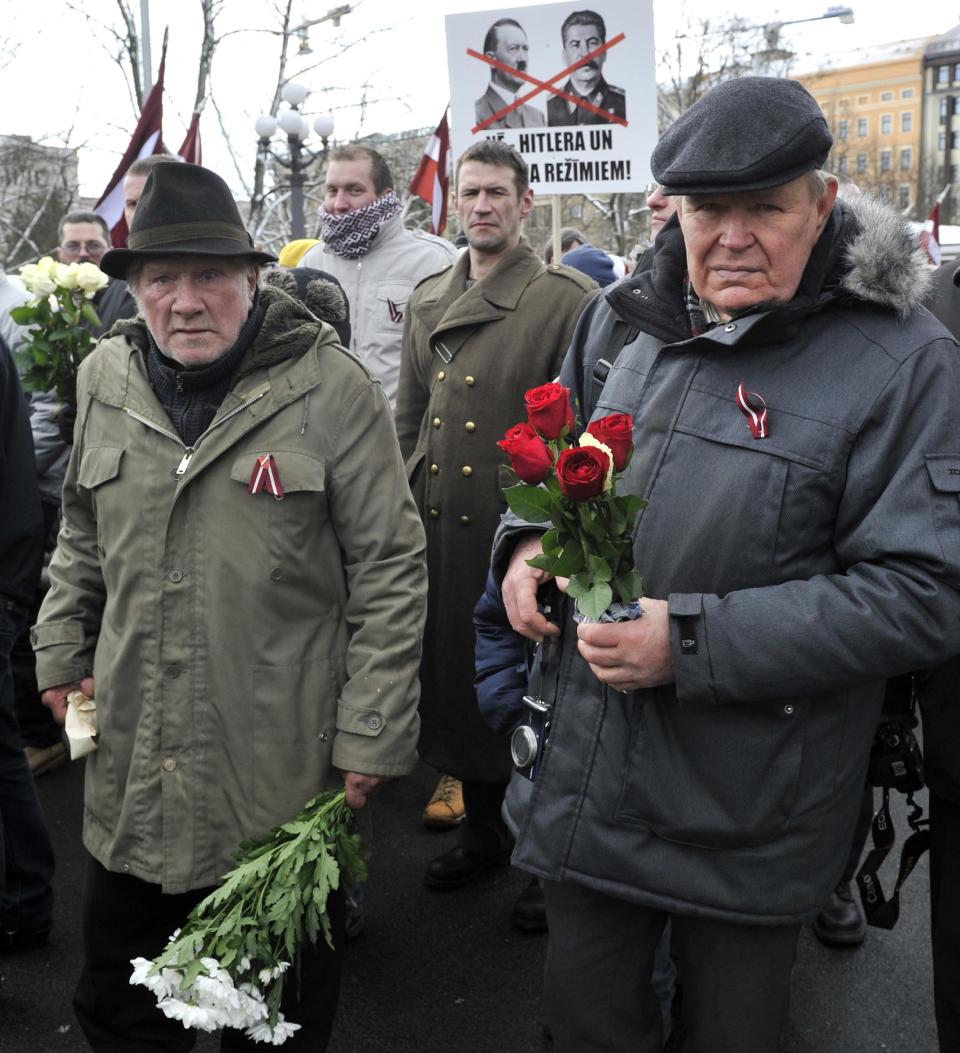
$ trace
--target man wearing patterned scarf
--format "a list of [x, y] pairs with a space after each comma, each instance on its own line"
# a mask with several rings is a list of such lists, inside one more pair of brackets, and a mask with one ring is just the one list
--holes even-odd
[[300, 265], [325, 271], [337, 278], [347, 295], [354, 327], [350, 349], [380, 381], [392, 407], [395, 401], [399, 373], [403, 320], [409, 295], [420, 280], [448, 266], [458, 255], [451, 243], [422, 231], [409, 231], [403, 226], [400, 201], [394, 191], [391, 171], [381, 155], [369, 147], [354, 145], [332, 150], [327, 168], [321, 234], [323, 241], [305, 254]]

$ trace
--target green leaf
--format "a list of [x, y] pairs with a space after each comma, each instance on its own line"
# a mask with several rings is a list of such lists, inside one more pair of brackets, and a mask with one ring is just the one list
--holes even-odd
[[544, 553], [548, 553], [559, 552], [562, 546], [559, 537], [559, 532], [555, 526], [545, 532], [541, 538], [541, 545]]
[[519, 518], [529, 523], [543, 523], [550, 519], [552, 501], [550, 495], [544, 488], [520, 484], [504, 489], [504, 495], [512, 512]]
[[82, 312], [83, 317], [91, 324], [96, 327], [100, 327], [101, 321], [93, 305], [88, 301], [83, 303]]
[[613, 575], [609, 563], [601, 557], [596, 555], [590, 555], [588, 567], [591, 577], [598, 582], [611, 582]]
[[635, 567], [617, 576], [614, 582], [614, 589], [619, 599], [623, 602], [628, 603], [639, 598], [644, 595], [644, 582], [642, 577]]
[[554, 567], [559, 557], [553, 553], [542, 553], [531, 558], [526, 561], [529, 566], [554, 574]]
[[12, 309], [10, 312], [11, 319], [20, 325], [28, 325], [36, 321], [37, 311], [34, 306], [21, 305]]
[[608, 584], [600, 582], [596, 584], [593, 588], [586, 590], [584, 594], [576, 598], [577, 607], [583, 616], [594, 621], [598, 621], [603, 613], [611, 605], [613, 593], [611, 588]]
[[584, 569], [585, 564], [582, 547], [576, 539], [571, 539], [565, 546], [560, 556], [554, 565], [552, 572], [554, 576], [563, 577], [569, 577]]

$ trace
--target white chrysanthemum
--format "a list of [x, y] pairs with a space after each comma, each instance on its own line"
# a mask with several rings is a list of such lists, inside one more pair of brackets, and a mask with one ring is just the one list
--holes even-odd
[[283, 1044], [286, 1040], [294, 1035], [301, 1025], [287, 1021], [281, 1012], [275, 1027], [271, 1028], [269, 1024], [265, 1022], [248, 1029], [245, 1033], [247, 1037], [258, 1043], [272, 1044], [278, 1046]]
[[612, 451], [610, 447], [599, 440], [591, 433], [585, 431], [579, 438], [578, 442], [581, 447], [592, 446], [597, 448], [606, 453], [609, 459], [609, 465], [604, 484], [604, 491], [610, 490], [613, 482], [614, 464], [614, 459]]
[[158, 1001], [158, 1007], [168, 1018], [181, 1021], [185, 1028], [194, 1028], [208, 1032], [216, 1030], [224, 1026], [224, 1022], [220, 1014], [210, 1008], [199, 1006], [173, 998], [164, 998]]

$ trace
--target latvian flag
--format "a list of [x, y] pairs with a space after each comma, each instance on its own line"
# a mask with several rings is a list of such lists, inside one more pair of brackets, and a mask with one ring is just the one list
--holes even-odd
[[431, 204], [432, 208], [432, 218], [430, 232], [437, 235], [442, 234], [446, 226], [447, 208], [451, 169], [451, 159], [447, 111], [444, 115], [429, 142], [422, 157], [416, 173], [410, 185], [410, 193]]

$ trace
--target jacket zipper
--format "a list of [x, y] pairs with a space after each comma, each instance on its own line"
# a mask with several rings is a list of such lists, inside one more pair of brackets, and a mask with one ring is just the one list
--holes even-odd
[[262, 391], [211, 424], [206, 431], [200, 435], [193, 446], [187, 446], [177, 435], [125, 406], [123, 411], [134, 419], [151, 429], [171, 439], [183, 448], [184, 453], [174, 473], [175, 477], [183, 477], [200, 443], [217, 427], [247, 408], [265, 395], [267, 391]]

